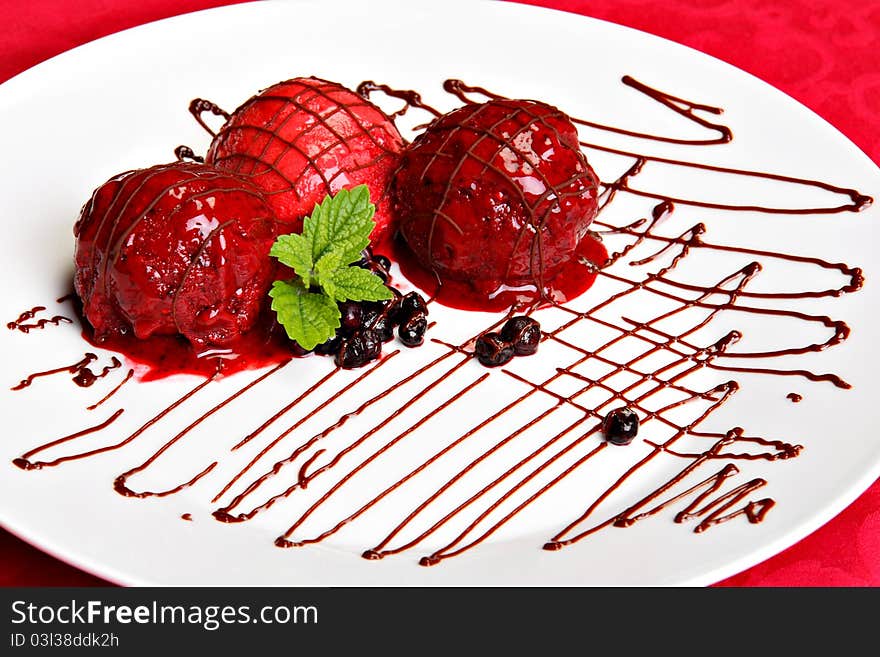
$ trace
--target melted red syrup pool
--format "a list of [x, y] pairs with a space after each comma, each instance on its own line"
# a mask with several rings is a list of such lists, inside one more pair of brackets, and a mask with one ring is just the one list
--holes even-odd
[[[453, 308], [472, 311], [496, 312], [525, 307], [537, 303], [541, 305], [541, 296], [536, 286], [505, 289], [500, 283], [494, 292], [488, 295], [483, 291], [476, 289], [467, 282], [448, 279], [440, 282], [433, 273], [421, 265], [404, 242], [399, 238], [393, 242], [377, 245], [374, 249], [376, 253], [390, 253], [399, 265], [404, 276], [440, 304]], [[588, 234], [581, 241], [573, 258], [548, 282], [547, 294], [553, 302], [563, 303], [578, 297], [591, 287], [597, 276], [596, 270], [580, 261], [584, 259], [599, 268], [608, 260], [609, 255], [602, 242]]]
[[295, 356], [289, 341], [280, 327], [268, 316], [262, 317], [258, 325], [229, 346], [209, 348], [199, 352], [182, 336], [153, 336], [147, 339], [138, 339], [130, 335], [110, 338], [102, 342], [95, 341], [91, 327], [84, 318], [80, 316], [84, 328], [82, 334], [89, 343], [99, 348], [118, 352], [137, 367], [137, 377], [143, 381], [152, 381], [179, 374], [198, 375], [208, 377], [218, 372], [224, 375], [278, 364]]

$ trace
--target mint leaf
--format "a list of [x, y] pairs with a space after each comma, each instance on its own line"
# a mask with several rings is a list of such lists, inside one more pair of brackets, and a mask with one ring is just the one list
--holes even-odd
[[271, 307], [290, 338], [309, 350], [333, 337], [340, 326], [340, 313], [337, 303], [344, 301], [378, 301], [392, 298], [392, 293], [378, 276], [365, 269], [350, 265], [360, 259], [362, 251], [369, 243], [369, 236], [375, 226], [373, 219], [375, 207], [370, 201], [369, 190], [365, 184], [349, 190], [343, 190], [317, 204], [310, 216], [305, 218], [302, 234], [280, 235], [270, 250], [270, 255], [294, 270], [298, 278], [288, 281], [275, 281], [269, 293], [272, 300]]
[[336, 195], [326, 197], [322, 203], [317, 204], [311, 215], [304, 220], [303, 235], [312, 242], [312, 259], [315, 263], [327, 252], [331, 250], [340, 252], [342, 256], [342, 264], [347, 265], [359, 259], [361, 251], [369, 244], [369, 236], [375, 225], [372, 219], [376, 208], [370, 201], [369, 190], [366, 185], [360, 185], [350, 190], [340, 190]]
[[377, 301], [390, 299], [393, 295], [379, 276], [363, 268], [349, 266], [344, 268], [338, 269], [332, 273], [332, 278], [328, 285], [324, 283], [324, 289], [330, 294], [329, 287], [333, 290], [332, 295], [338, 301], [354, 300], [359, 301]]
[[321, 287], [326, 295], [336, 300], [344, 300], [338, 298], [336, 291], [336, 286], [333, 277], [334, 273], [343, 266], [341, 253], [334, 251], [330, 251], [325, 253], [315, 265], [314, 270], [314, 275], [316, 283]]
[[309, 350], [333, 337], [340, 324], [340, 312], [336, 303], [333, 299], [324, 294], [311, 292], [298, 280], [290, 281], [275, 281], [269, 293], [272, 299], [271, 308], [276, 312], [278, 321], [283, 325], [289, 338], [295, 341], [304, 349]]
[[280, 235], [270, 249], [270, 255], [276, 258], [281, 262], [294, 270], [297, 275], [301, 277], [306, 288], [310, 286], [310, 280], [314, 263], [312, 259], [312, 245], [310, 240], [304, 236], [299, 234]]

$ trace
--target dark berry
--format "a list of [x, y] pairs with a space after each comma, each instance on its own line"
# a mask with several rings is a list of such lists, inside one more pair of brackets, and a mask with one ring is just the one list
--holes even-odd
[[419, 313], [427, 316], [429, 313], [426, 303], [422, 296], [415, 292], [409, 292], [400, 299], [399, 311], [402, 323], [406, 317]]
[[398, 328], [398, 335], [401, 342], [408, 347], [416, 347], [420, 345], [424, 342], [424, 336], [427, 329], [427, 320], [424, 314], [418, 313], [409, 316]]
[[633, 410], [628, 407], [622, 407], [610, 411], [605, 417], [602, 424], [602, 428], [607, 441], [615, 445], [629, 445], [638, 433], [639, 425], [639, 420], [637, 415]]
[[347, 301], [340, 304], [341, 323], [344, 328], [351, 329], [360, 328], [363, 315], [362, 307], [359, 303], [352, 301]]
[[539, 323], [535, 320], [526, 316], [516, 316], [508, 320], [501, 330], [500, 334], [504, 339], [512, 344], [516, 355], [530, 355], [536, 352], [542, 335]]
[[394, 327], [386, 313], [380, 313], [371, 323], [367, 328], [374, 331], [382, 342], [387, 342], [393, 339], [393, 331]]
[[383, 255], [375, 255], [372, 260], [381, 267], [384, 271], [389, 272], [391, 267], [391, 262], [389, 258]]
[[305, 349], [296, 342], [291, 340], [290, 345], [291, 351], [295, 357], [303, 357], [311, 353], [310, 351]]
[[381, 302], [362, 302], [361, 305], [362, 311], [361, 326], [368, 328], [382, 312], [385, 308]]
[[482, 335], [476, 340], [474, 353], [480, 363], [487, 367], [495, 367], [503, 365], [510, 361], [514, 355], [514, 350], [512, 345], [501, 337], [498, 333], [489, 332]]
[[375, 331], [383, 342], [387, 342], [393, 339], [394, 322], [390, 318], [395, 315], [395, 311], [398, 302], [396, 297], [393, 298], [388, 300], [375, 302], [366, 302], [362, 303], [363, 313], [361, 324], [363, 328]]
[[323, 343], [316, 346], [314, 352], [321, 355], [332, 355], [337, 353], [341, 342], [341, 336], [338, 334], [332, 338]]
[[368, 264], [366, 268], [371, 272], [380, 278], [384, 283], [388, 283], [389, 277], [388, 272], [379, 265], [374, 261], [373, 261]]
[[361, 251], [360, 258], [352, 264], [355, 266], [362, 268], [367, 268], [373, 259], [372, 249], [368, 246]]
[[374, 331], [368, 329], [357, 331], [342, 341], [336, 354], [335, 361], [338, 366], [347, 369], [359, 368], [376, 359], [381, 352], [381, 341]]

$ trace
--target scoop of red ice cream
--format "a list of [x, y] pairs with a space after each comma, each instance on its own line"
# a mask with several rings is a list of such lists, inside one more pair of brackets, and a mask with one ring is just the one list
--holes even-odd
[[495, 100], [481, 104], [466, 105], [437, 119], [404, 151], [392, 193], [402, 236], [418, 260], [441, 280], [466, 281], [475, 291], [487, 296], [503, 287], [533, 286], [539, 296], [552, 286], [553, 275], [572, 258], [597, 211], [597, 178], [579, 147], [576, 128], [562, 111], [540, 102], [521, 100]]
[[227, 344], [251, 328], [264, 304], [275, 270], [268, 253], [277, 234], [286, 232], [255, 187], [241, 179], [200, 164], [172, 163], [121, 174], [98, 188], [83, 209], [76, 225], [75, 288], [83, 302], [84, 315], [94, 328], [96, 340], [132, 333], [138, 338], [180, 333], [197, 346]]
[[374, 244], [390, 232], [392, 223], [387, 188], [404, 143], [394, 124], [380, 109], [358, 94], [336, 83], [314, 78], [298, 78], [276, 84], [253, 97], [236, 110], [215, 137], [205, 160], [218, 168], [246, 176], [265, 192], [267, 200], [281, 221], [300, 222], [325, 195], [366, 183], [376, 206]]

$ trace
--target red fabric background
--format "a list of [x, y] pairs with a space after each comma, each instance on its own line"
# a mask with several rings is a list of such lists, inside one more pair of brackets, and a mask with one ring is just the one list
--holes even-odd
[[[880, 114], [880, 4], [861, 0], [618, 0], [522, 0], [528, 3], [567, 10], [641, 29], [704, 51], [758, 76], [802, 102], [837, 127], [880, 164], [880, 132], [876, 128]], [[87, 0], [72, 3], [65, 0], [0, 0], [0, 15], [4, 16], [0, 46], [0, 82], [46, 59], [87, 41], [136, 25], [177, 14], [232, 3], [228, 0]], [[880, 482], [876, 483], [844, 512], [804, 540], [780, 554], [719, 584], [737, 586], [880, 586]], [[0, 529], [0, 586], [70, 586], [101, 585], [105, 582], [47, 556]]]

